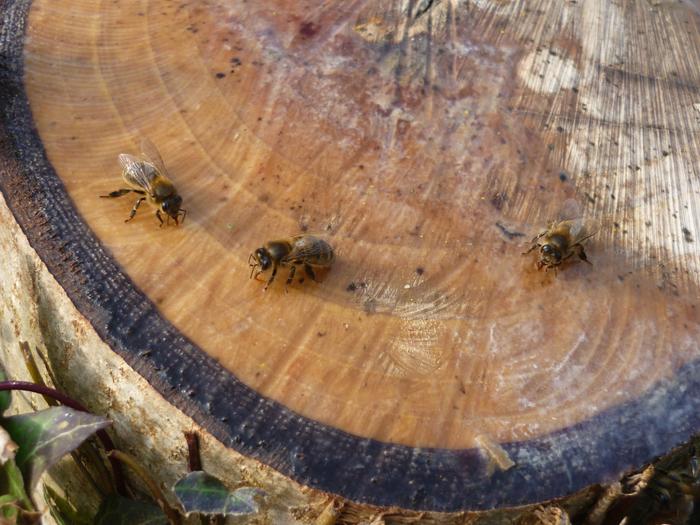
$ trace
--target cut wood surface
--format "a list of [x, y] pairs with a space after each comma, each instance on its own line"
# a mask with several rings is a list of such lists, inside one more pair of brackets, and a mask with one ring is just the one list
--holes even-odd
[[[625, 470], [673, 447], [700, 429], [700, 328], [698, 306], [700, 218], [700, 10], [687, 2], [506, 2], [482, 0], [286, 2], [34, 0], [7, 4], [27, 6], [26, 35], [16, 35], [18, 92], [4, 95], [5, 154], [20, 165], [0, 174], [0, 187], [34, 248], [102, 338], [162, 393], [226, 444], [305, 484], [363, 502], [435, 510], [480, 509], [542, 501], [616, 478]], [[185, 223], [161, 228], [147, 204], [125, 225], [135, 198], [101, 199], [97, 197], [123, 186], [117, 155], [138, 153], [143, 136], [158, 146], [187, 211]], [[335, 248], [336, 264], [316, 282], [296, 280], [285, 294], [286, 269], [265, 293], [264, 283], [249, 279], [248, 255], [266, 241], [306, 232], [321, 235]], [[585, 246], [591, 265], [576, 261], [553, 272], [537, 271], [535, 253], [523, 256], [530, 239], [561, 214], [566, 202], [576, 202], [582, 217], [600, 228]]]

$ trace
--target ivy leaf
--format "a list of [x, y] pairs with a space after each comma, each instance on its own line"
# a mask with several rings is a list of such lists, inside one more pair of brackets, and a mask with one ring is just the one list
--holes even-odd
[[97, 431], [109, 425], [110, 421], [102, 417], [60, 406], [49, 408], [38, 412], [18, 415], [3, 419], [2, 424], [19, 447], [15, 460], [24, 477], [26, 486], [30, 493], [43, 472], [58, 461], [61, 457], [75, 449], [84, 441]]
[[15, 463], [14, 458], [5, 462], [0, 468], [0, 494], [11, 496], [15, 500], [26, 510], [32, 510], [33, 508], [31, 501], [25, 491], [23, 478], [20, 470]]
[[173, 490], [179, 502], [186, 514], [195, 513], [229, 516], [236, 516], [253, 514], [260, 511], [254, 497], [265, 495], [262, 490], [249, 487], [243, 487], [232, 492], [227, 489], [219, 479], [203, 471], [193, 471], [174, 484]]
[[14, 525], [17, 521], [21, 508], [18, 501], [13, 495], [8, 494], [6, 495], [0, 496], [0, 523], [10, 525]]
[[110, 496], [104, 500], [95, 518], [95, 525], [168, 525], [168, 521], [162, 510], [157, 506], [153, 504], [140, 501], [127, 499], [119, 496]]

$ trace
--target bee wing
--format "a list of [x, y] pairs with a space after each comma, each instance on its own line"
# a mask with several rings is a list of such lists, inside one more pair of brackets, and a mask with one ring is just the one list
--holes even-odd
[[322, 254], [323, 244], [318, 242], [318, 238], [307, 236], [301, 237], [306, 241], [301, 244], [296, 243], [294, 249], [286, 256], [282, 260], [282, 262], [288, 262], [299, 259], [307, 259], [314, 258]]
[[157, 148], [149, 139], [144, 137], [141, 142], [141, 149], [142, 153], [147, 161], [154, 165], [157, 170], [163, 175], [167, 176], [167, 170], [165, 166], [164, 162]]
[[155, 175], [155, 166], [153, 171], [146, 169], [147, 164], [143, 161], [129, 154], [121, 154], [117, 157], [123, 170], [123, 177], [128, 184], [146, 190], [149, 194], [153, 194], [152, 187], [152, 181]]
[[576, 243], [580, 242], [598, 232], [592, 221], [581, 218], [578, 218], [569, 222], [571, 222], [569, 231], [573, 242]]

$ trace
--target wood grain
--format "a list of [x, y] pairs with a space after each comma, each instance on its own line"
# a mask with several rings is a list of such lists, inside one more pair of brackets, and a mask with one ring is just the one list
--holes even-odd
[[[72, 297], [107, 340], [165, 393], [178, 386], [172, 401], [216, 427], [216, 437], [302, 481], [362, 501], [444, 510], [519, 504], [554, 497], [611, 477], [679, 442], [699, 428], [696, 403], [698, 354], [698, 185], [699, 19], [692, 5], [664, 3], [426, 2], [341, 2], [320, 6], [290, 3], [53, 2], [32, 1], [24, 48], [24, 87], [31, 112], [41, 143], [10, 138], [7, 149], [26, 163], [31, 150], [45, 163], [23, 196], [45, 213], [48, 226], [29, 215], [26, 231], [53, 229], [67, 248], [54, 267]], [[119, 187], [118, 153], [136, 153], [141, 135], [158, 144], [189, 213], [184, 227], [159, 229], [150, 212], [143, 211], [125, 225], [131, 201], [100, 201], [96, 196]], [[260, 283], [248, 280], [248, 254], [267, 240], [305, 230], [324, 233], [336, 249], [338, 262], [321, 283], [294, 284], [286, 295], [280, 282], [264, 294]], [[533, 259], [520, 255], [526, 241], [557, 215], [566, 199], [576, 199], [585, 215], [604, 224], [587, 249], [594, 266], [574, 264], [553, 275], [536, 272]], [[8, 172], [1, 184], [18, 216], [28, 204], [9, 194], [20, 182]], [[51, 261], [53, 245], [37, 251]]]

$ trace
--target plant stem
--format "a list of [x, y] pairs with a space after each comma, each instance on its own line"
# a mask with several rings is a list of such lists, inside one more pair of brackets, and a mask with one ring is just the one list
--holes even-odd
[[113, 458], [117, 459], [127, 465], [141, 478], [148, 488], [151, 494], [161, 507], [168, 519], [171, 525], [181, 525], [182, 521], [180, 513], [169, 504], [158, 484], [154, 481], [150, 475], [137, 460], [128, 454], [118, 450], [112, 450], [108, 455]]
[[[82, 412], [90, 412], [82, 404], [59, 391], [44, 385], [21, 381], [2, 381], [0, 384], [0, 391], [10, 390], [17, 390], [34, 392], [44, 396], [50, 396], [66, 406]], [[109, 457], [109, 452], [115, 449], [113, 442], [105, 430], [101, 429], [96, 432], [97, 437], [99, 438], [108, 454], [113, 473], [118, 493], [124, 497], [128, 497], [122, 469], [119, 461]]]
[[188, 448], [188, 468], [190, 472], [203, 470], [202, 465], [199, 446], [199, 441], [198, 434], [193, 431], [186, 431], [184, 433]]

